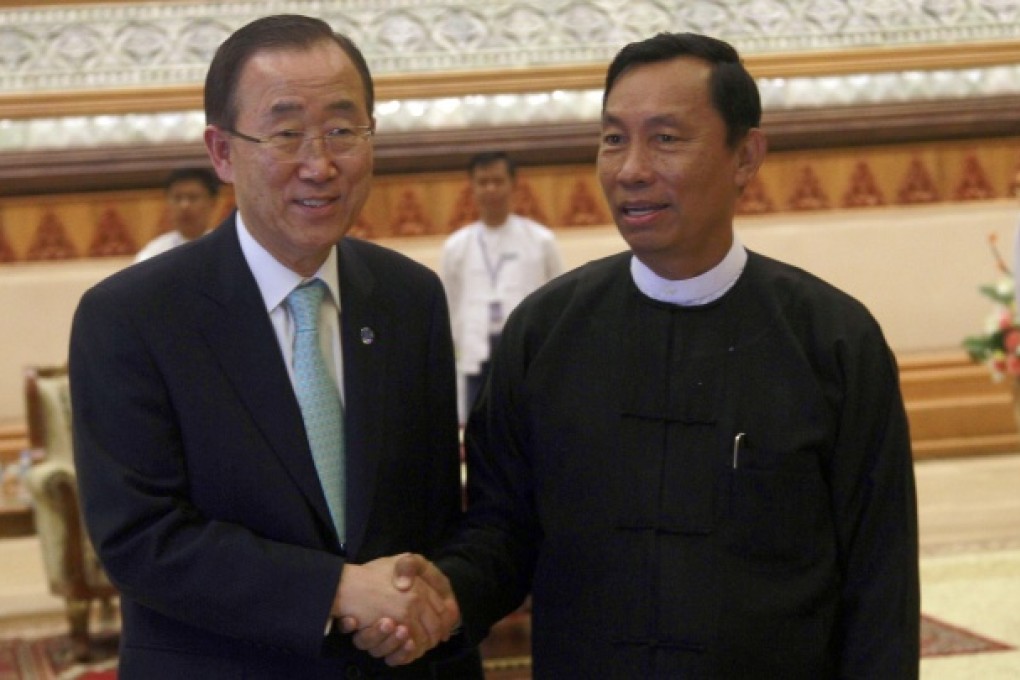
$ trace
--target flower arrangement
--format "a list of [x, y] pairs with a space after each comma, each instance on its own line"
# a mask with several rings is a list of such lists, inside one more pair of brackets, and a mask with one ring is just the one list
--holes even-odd
[[987, 320], [984, 333], [964, 338], [963, 347], [973, 361], [987, 364], [994, 380], [1000, 381], [1007, 376], [1015, 378], [1020, 377], [1020, 320], [1017, 316], [1014, 279], [1011, 271], [1002, 258], [996, 246], [997, 236], [990, 233], [988, 241], [1001, 278], [994, 284], [979, 287], [979, 291], [993, 302], [994, 307]]

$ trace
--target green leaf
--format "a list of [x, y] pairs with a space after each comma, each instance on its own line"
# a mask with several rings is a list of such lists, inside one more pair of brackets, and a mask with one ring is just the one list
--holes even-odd
[[1014, 300], [1014, 293], [1011, 291], [1005, 293], [1000, 291], [996, 285], [984, 285], [979, 287], [979, 291], [985, 296], [997, 303], [1006, 306], [1010, 306]]

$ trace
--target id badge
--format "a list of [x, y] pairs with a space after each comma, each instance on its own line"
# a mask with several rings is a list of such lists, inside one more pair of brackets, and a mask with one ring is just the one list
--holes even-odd
[[502, 328], [503, 320], [503, 310], [501, 301], [489, 301], [489, 325], [490, 329], [498, 330]]

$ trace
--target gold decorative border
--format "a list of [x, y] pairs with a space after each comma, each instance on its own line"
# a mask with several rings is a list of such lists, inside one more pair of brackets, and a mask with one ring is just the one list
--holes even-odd
[[[983, 68], [1020, 62], [1020, 43], [1012, 40], [954, 45], [922, 45], [905, 47], [750, 55], [745, 60], [749, 70], [758, 78], [811, 77], [922, 70]], [[602, 88], [607, 64], [580, 64], [572, 66], [559, 66], [379, 76], [376, 80], [377, 100], [455, 97], [476, 94], [507, 94]], [[55, 111], [65, 116], [163, 112], [200, 109], [202, 104], [202, 85], [194, 85], [90, 91], [71, 91], [0, 94], [0, 119], [27, 119], [53, 116]]]

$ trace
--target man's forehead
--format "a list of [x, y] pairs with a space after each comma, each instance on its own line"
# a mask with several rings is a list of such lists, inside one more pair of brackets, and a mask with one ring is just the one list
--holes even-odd
[[[601, 118], [603, 125], [678, 125], [693, 114], [711, 106], [710, 96], [707, 80], [702, 78], [703, 74], [690, 71], [671, 73], [671, 67], [677, 60], [642, 66], [658, 66], [657, 72], [645, 71], [641, 82], [627, 82], [623, 79], [640, 71], [626, 71], [616, 83], [607, 96]], [[653, 76], [655, 80], [650, 86], [646, 80]]]
[[661, 60], [637, 63], [627, 67], [617, 75], [606, 97], [607, 101], [636, 78], [651, 80], [651, 84], [642, 83], [640, 90], [645, 93], [667, 89], [681, 83], [691, 86], [707, 87], [713, 73], [713, 65], [703, 59], [688, 55], [683, 55]]
[[602, 126], [623, 126], [637, 123], [648, 126], [675, 126], [681, 122], [681, 117], [675, 112], [632, 109], [625, 109], [618, 113], [614, 113], [612, 109], [607, 108], [602, 114]]
[[274, 89], [280, 90], [279, 97], [282, 101], [289, 92], [304, 93], [334, 89], [339, 91], [350, 90], [349, 97], [360, 96], [365, 87], [361, 74], [350, 56], [337, 44], [327, 41], [321, 41], [304, 48], [285, 48], [261, 50], [251, 55], [241, 68], [239, 82], [242, 86], [252, 80], [269, 89], [271, 97]]
[[478, 165], [473, 171], [472, 175], [485, 174], [490, 175], [494, 174], [505, 175], [509, 175], [509, 168], [506, 160], [502, 159], [498, 159], [490, 162]]

